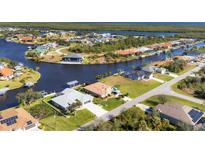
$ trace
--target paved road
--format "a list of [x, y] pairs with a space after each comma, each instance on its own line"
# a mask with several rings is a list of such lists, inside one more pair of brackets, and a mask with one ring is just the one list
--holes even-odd
[[[88, 123], [87, 123], [76, 130], [83, 130], [83, 128], [92, 124], [97, 124], [101, 121], [107, 121], [113, 118], [114, 117], [119, 115], [122, 111], [126, 110], [139, 103], [155, 95], [164, 94], [168, 95], [172, 95], [175, 96], [176, 94], [171, 90], [171, 86], [183, 79], [190, 75], [194, 72], [196, 72], [200, 70], [204, 65], [205, 64], [201, 64], [201, 65], [196, 67], [189, 71], [167, 82], [153, 89], [134, 99], [133, 100], [126, 103], [120, 106], [109, 112], [108, 112], [100, 117]], [[183, 98], [198, 103], [202, 104], [203, 103], [202, 100], [201, 100], [194, 98], [186, 96], [183, 95]], [[177, 97], [179, 96], [180, 97], [182, 95], [178, 94]]]

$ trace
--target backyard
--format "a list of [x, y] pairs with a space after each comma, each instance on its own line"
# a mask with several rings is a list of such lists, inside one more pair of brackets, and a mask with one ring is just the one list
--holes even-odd
[[100, 81], [106, 84], [111, 86], [115, 86], [124, 94], [129, 94], [127, 95], [131, 98], [134, 98], [143, 94], [160, 85], [160, 83], [156, 81], [152, 80], [144, 81], [146, 80], [138, 80], [140, 81], [135, 80], [131, 80], [127, 78], [120, 76], [112, 76], [105, 78]]
[[91, 113], [91, 112], [86, 109], [82, 109], [84, 110], [78, 110], [75, 115], [68, 117], [70, 118], [58, 115], [52, 115], [48, 117], [41, 120], [40, 123], [42, 124], [41, 128], [44, 130], [49, 131], [55, 131], [53, 130], [60, 131], [69, 131], [73, 130], [90, 121], [94, 119], [95, 117], [95, 115]]
[[[186, 100], [176, 97], [173, 96], [163, 95], [167, 100], [168, 103], [178, 103], [188, 106], [198, 109], [204, 112], [205, 112], [205, 105], [200, 104], [196, 103]], [[157, 106], [160, 102], [160, 96], [154, 96], [142, 102], [142, 104], [144, 104], [148, 106], [153, 107]]]

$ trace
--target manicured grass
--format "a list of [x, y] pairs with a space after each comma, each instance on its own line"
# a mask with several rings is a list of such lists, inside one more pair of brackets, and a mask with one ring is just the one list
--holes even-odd
[[166, 74], [155, 73], [154, 76], [154, 77], [165, 81], [169, 81], [174, 78]]
[[93, 101], [95, 104], [102, 105], [102, 106], [104, 109], [109, 111], [114, 109], [115, 108], [116, 108], [121, 105], [124, 104], [124, 100], [123, 100], [119, 98], [106, 98], [108, 99], [95, 98]]
[[184, 70], [176, 74], [181, 75], [187, 72], [196, 67], [196, 65], [189, 65], [191, 64], [188, 65], [183, 69]]
[[[178, 103], [198, 109], [204, 112], [205, 112], [205, 105], [200, 104], [196, 103], [186, 100], [176, 97], [172, 96], [164, 95], [166, 96], [168, 101], [166, 102], [171, 103]], [[149, 105], [147, 106], [153, 107], [157, 106], [159, 103], [159, 101], [158, 96], [154, 96], [142, 102], [142, 104]]]
[[77, 111], [76, 110], [76, 115], [69, 118], [62, 116], [57, 115], [55, 116], [53, 115], [41, 120], [40, 123], [43, 125], [41, 126], [44, 130], [49, 131], [55, 131], [53, 130], [62, 131], [69, 131], [73, 130], [90, 121], [94, 119], [95, 117], [95, 115], [91, 113], [91, 112], [86, 109], [81, 110]]
[[152, 80], [147, 81], [141, 80], [142, 81], [131, 80], [127, 78], [120, 76], [112, 76], [105, 78], [100, 81], [103, 82], [108, 85], [113, 86], [114, 86], [118, 87], [121, 92], [125, 94], [126, 93], [128, 93], [128, 96], [132, 98], [134, 98], [143, 94], [160, 85], [160, 83], [156, 81]]
[[30, 82], [37, 82], [40, 78], [40, 73], [37, 72], [31, 69], [25, 68], [24, 69], [22, 72], [25, 73], [19, 77], [17, 77], [11, 80], [7, 81], [0, 81], [0, 88], [7, 87], [9, 87], [11, 89], [16, 89], [21, 87], [25, 84], [24, 83], [29, 81]]

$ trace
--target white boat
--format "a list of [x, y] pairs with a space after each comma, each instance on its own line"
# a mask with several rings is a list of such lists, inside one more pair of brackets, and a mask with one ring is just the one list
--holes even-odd
[[1, 88], [0, 91], [0, 96], [5, 95], [3, 94], [7, 94], [5, 93], [10, 89], [6, 87], [5, 88]]
[[32, 82], [26, 82], [24, 85], [24, 87], [29, 87], [27, 88], [34, 86], [34, 83]]

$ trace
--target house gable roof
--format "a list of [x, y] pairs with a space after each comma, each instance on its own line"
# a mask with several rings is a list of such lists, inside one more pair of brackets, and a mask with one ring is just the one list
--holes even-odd
[[203, 112], [200, 111], [192, 108], [188, 106], [183, 105], [178, 103], [167, 103], [165, 104], [161, 104], [157, 105], [156, 110], [157, 110], [161, 113], [165, 115], [169, 116], [178, 120], [186, 123], [190, 125], [194, 125], [200, 120], [203, 115]]

